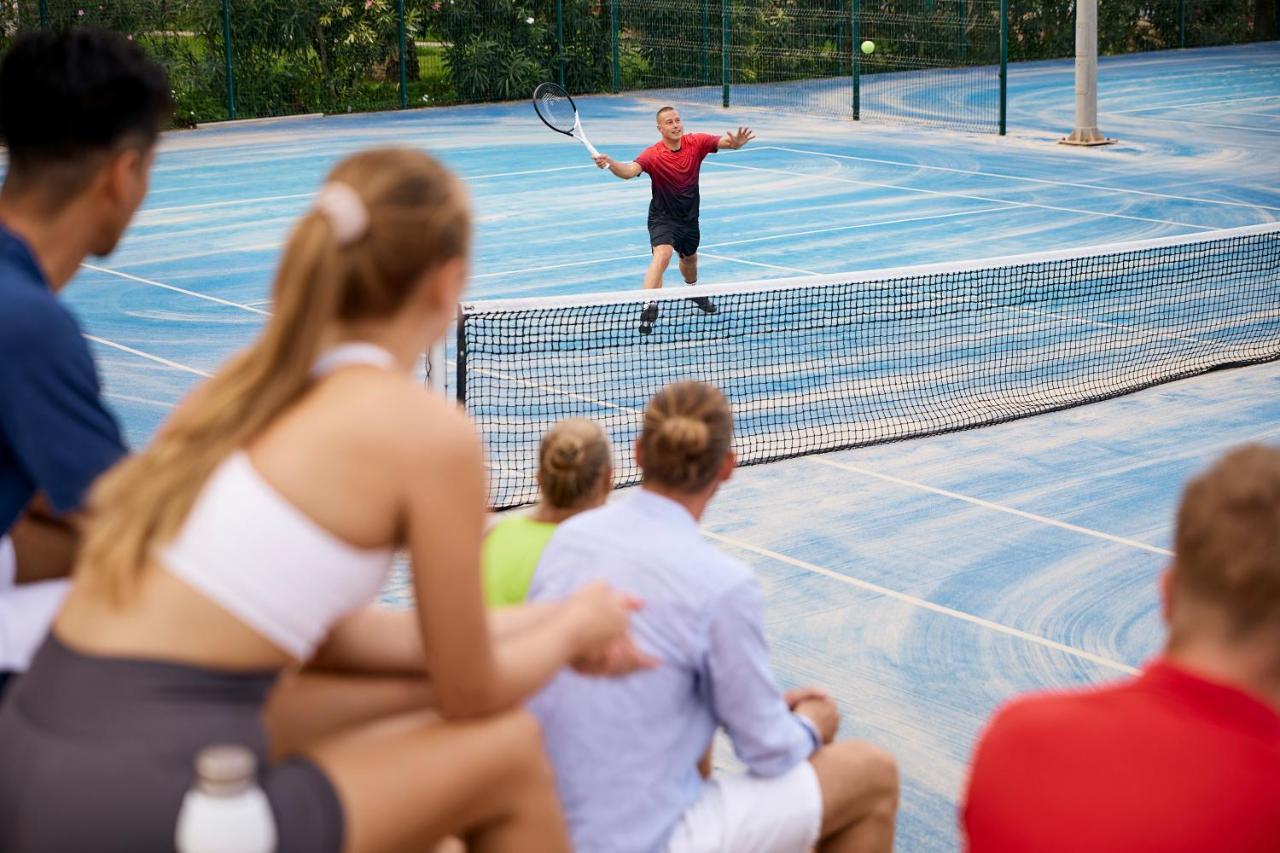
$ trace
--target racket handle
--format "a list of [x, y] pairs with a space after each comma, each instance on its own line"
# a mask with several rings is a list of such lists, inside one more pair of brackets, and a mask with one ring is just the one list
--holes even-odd
[[579, 138], [593, 158], [598, 157], [599, 153], [589, 140], [584, 136]]

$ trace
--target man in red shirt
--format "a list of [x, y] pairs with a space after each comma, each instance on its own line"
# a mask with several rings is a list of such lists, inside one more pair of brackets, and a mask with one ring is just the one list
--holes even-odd
[[1148, 665], [1137, 679], [1101, 689], [1020, 698], [1003, 708], [990, 723], [976, 751], [963, 816], [970, 851], [1010, 851], [1115, 853], [1230, 851], [1234, 853], [1280, 852], [1280, 450], [1253, 445], [1235, 450], [1187, 486], [1178, 512], [1174, 561], [1162, 580], [1163, 610], [1170, 634], [1163, 656]]
[[[633, 162], [619, 163], [603, 153], [594, 159], [600, 168], [607, 168], [620, 179], [631, 179], [646, 171], [651, 176], [652, 196], [648, 221], [653, 257], [644, 278], [644, 289], [661, 289], [663, 276], [674, 250], [679, 256], [679, 268], [686, 283], [692, 285], [697, 279], [697, 251], [700, 240], [699, 221], [699, 176], [701, 164], [707, 155], [722, 149], [740, 149], [755, 136], [750, 129], [743, 127], [719, 137], [709, 134], [685, 134], [679, 112], [673, 107], [665, 106], [657, 112], [657, 127], [662, 139], [639, 154]], [[651, 300], [642, 311], [640, 334], [650, 334], [658, 315], [658, 303]], [[716, 306], [704, 296], [690, 299], [699, 309], [708, 314], [716, 313]]]

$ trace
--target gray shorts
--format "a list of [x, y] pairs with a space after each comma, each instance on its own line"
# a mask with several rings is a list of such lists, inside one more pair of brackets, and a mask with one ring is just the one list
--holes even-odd
[[0, 849], [9, 853], [57, 851], [172, 851], [178, 814], [183, 796], [194, 780], [194, 759], [200, 748], [222, 742], [247, 746], [260, 756], [259, 782], [270, 802], [276, 823], [279, 853], [337, 853], [343, 846], [342, 808], [331, 783], [316, 765], [302, 758], [266, 765], [266, 735], [260, 720], [263, 704], [277, 673], [229, 673], [163, 662], [82, 655], [50, 635], [23, 676], [15, 681], [0, 707]]

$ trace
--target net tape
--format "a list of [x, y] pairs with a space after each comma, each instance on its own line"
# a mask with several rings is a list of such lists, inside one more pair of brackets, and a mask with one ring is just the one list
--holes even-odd
[[[725, 391], [735, 412], [735, 449], [742, 465], [992, 424], [1098, 400], [1220, 367], [1280, 359], [1280, 226], [1271, 224], [1198, 235], [1047, 254], [817, 278], [665, 290], [656, 296], [662, 310], [650, 336], [638, 334], [639, 313], [652, 295], [644, 292], [469, 303], [459, 311], [456, 392], [485, 438], [490, 466], [490, 503], [496, 509], [536, 501], [536, 449], [542, 433], [561, 418], [581, 415], [601, 422], [613, 441], [618, 486], [639, 480], [631, 451], [646, 400], [668, 382], [699, 378]], [[686, 300], [694, 293], [714, 299], [720, 312], [707, 317]]]

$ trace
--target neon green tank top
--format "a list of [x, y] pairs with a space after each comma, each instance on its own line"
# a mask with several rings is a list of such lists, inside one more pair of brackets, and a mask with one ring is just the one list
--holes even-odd
[[524, 603], [534, 573], [541, 555], [557, 526], [551, 523], [539, 522], [527, 516], [513, 516], [502, 521], [492, 528], [484, 540], [482, 547], [482, 569], [486, 604], [490, 607], [505, 607]]

